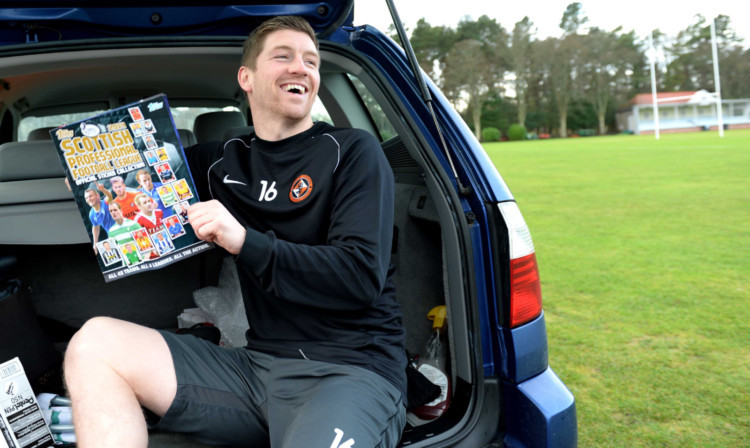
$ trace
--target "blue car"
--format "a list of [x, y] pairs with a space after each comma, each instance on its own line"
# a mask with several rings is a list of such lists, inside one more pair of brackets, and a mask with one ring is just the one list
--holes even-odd
[[[376, 136], [396, 178], [396, 193], [393, 261], [397, 268], [396, 285], [407, 331], [407, 348], [417, 365], [434, 330], [429, 311], [446, 307], [443, 362], [448, 384], [446, 405], [436, 414], [411, 413], [400, 443], [404, 447], [572, 447], [577, 445], [575, 398], [549, 366], [546, 329], [537, 264], [530, 232], [513, 196], [479, 142], [437, 87], [420, 71], [407, 44], [405, 49], [358, 15], [354, 0], [245, 4], [216, 0], [209, 2], [32, 1], [1, 2], [0, 35], [0, 253], [3, 277], [20, 279], [27, 288], [42, 327], [57, 352], [63, 352], [72, 332], [92, 316], [109, 315], [160, 329], [174, 328], [182, 310], [195, 308], [194, 293], [223, 283], [222, 260], [213, 250], [169, 266], [110, 283], [104, 283], [87, 231], [67, 187], [48, 130], [163, 92], [167, 96], [183, 147], [251, 132], [252, 124], [245, 97], [235, 81], [243, 42], [252, 28], [271, 16], [291, 14], [306, 17], [320, 37], [321, 87], [313, 112], [314, 120], [364, 129]], [[151, 433], [149, 446], [193, 447], [199, 444], [178, 435]], [[127, 178], [128, 186], [136, 188], [135, 179]]]

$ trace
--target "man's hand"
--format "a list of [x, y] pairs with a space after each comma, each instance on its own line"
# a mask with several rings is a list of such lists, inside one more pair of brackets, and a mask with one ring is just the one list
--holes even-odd
[[217, 199], [205, 202], [201, 202], [193, 204], [188, 208], [188, 219], [198, 237], [202, 240], [215, 243], [222, 247], [232, 254], [237, 255], [240, 251], [244, 242], [246, 234], [246, 230]]

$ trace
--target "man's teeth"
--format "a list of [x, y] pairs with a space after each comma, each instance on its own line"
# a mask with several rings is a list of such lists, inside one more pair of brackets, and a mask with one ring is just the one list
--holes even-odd
[[282, 87], [287, 91], [291, 91], [295, 90], [299, 93], [301, 94], [305, 94], [307, 90], [305, 86], [294, 84], [288, 84]]

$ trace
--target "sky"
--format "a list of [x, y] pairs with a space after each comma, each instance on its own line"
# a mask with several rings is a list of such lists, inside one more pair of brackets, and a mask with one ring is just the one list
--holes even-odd
[[[671, 37], [695, 22], [695, 14], [701, 14], [708, 18], [723, 14], [730, 17], [730, 25], [740, 37], [744, 37], [743, 46], [750, 47], [750, 0], [630, 0], [623, 2], [608, 0], [580, 0], [584, 15], [590, 19], [587, 25], [598, 27], [608, 31], [622, 25], [624, 33], [634, 29], [637, 35], [646, 38], [650, 31], [657, 28]], [[537, 29], [536, 38], [557, 37], [562, 33], [558, 25], [567, 6], [573, 0], [461, 0], [455, 3], [442, 0], [393, 0], [401, 19], [410, 31], [423, 16], [431, 26], [443, 25], [454, 28], [462, 17], [469, 16], [475, 20], [484, 14], [497, 20], [507, 31], [512, 31], [515, 23], [528, 16]], [[385, 0], [355, 1], [355, 25], [370, 24], [383, 31], [387, 30], [391, 20]]]

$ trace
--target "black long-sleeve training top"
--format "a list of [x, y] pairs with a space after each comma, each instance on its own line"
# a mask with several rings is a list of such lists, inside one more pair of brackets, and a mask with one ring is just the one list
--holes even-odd
[[405, 394], [405, 333], [392, 279], [393, 272], [390, 266], [394, 204], [394, 181], [392, 172], [376, 139], [364, 130], [339, 128], [320, 122], [307, 131], [282, 141], [270, 142], [251, 135], [222, 142], [200, 144], [187, 149], [187, 157], [200, 199], [218, 199], [247, 230], [245, 242], [236, 260], [250, 330], [247, 334], [248, 348], [282, 357], [304, 357], [315, 360], [361, 366], [385, 376]]

